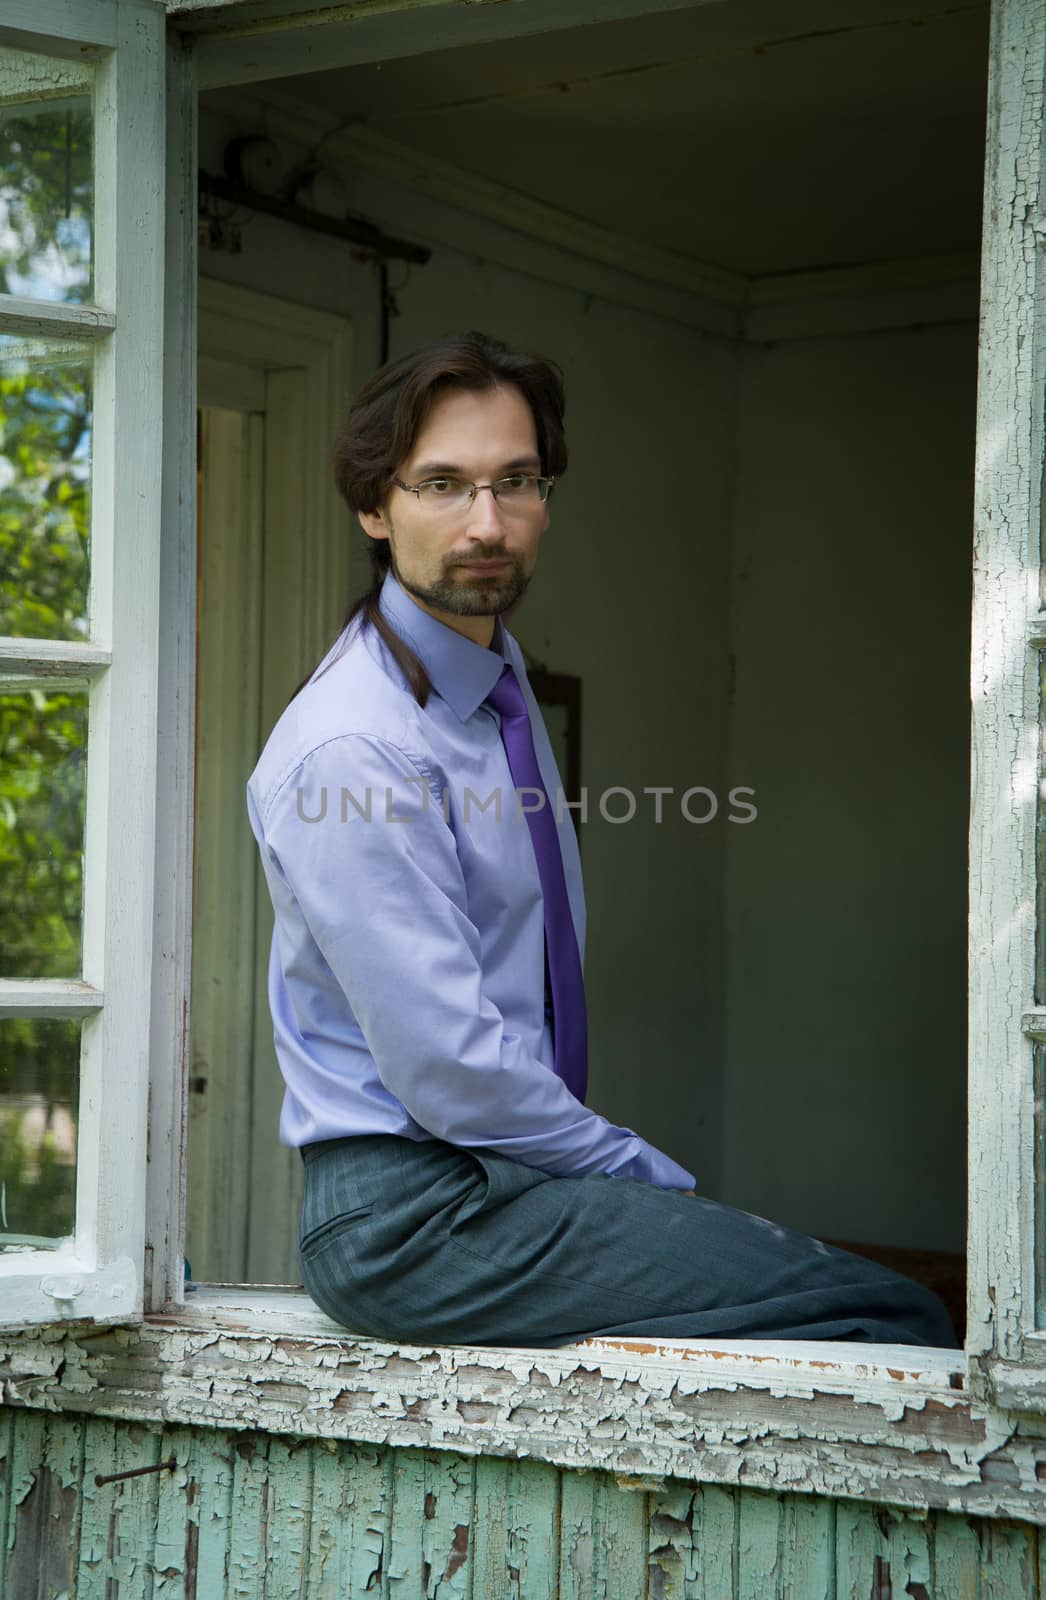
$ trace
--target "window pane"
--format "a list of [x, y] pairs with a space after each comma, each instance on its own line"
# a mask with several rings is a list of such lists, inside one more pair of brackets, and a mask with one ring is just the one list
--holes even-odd
[[91, 431], [91, 369], [89, 352], [82, 346], [0, 335], [0, 636], [72, 640], [88, 635], [89, 513]]
[[78, 977], [81, 973], [82, 867], [86, 765], [87, 692], [38, 689], [0, 695], [0, 978]]
[[25, 1246], [54, 1246], [74, 1231], [76, 1148], [81, 1024], [79, 1020], [15, 1018], [0, 1019], [0, 1251]]
[[88, 302], [92, 295], [92, 237], [93, 181], [90, 70], [81, 64], [61, 62], [33, 53], [0, 49], [0, 293], [66, 302]]

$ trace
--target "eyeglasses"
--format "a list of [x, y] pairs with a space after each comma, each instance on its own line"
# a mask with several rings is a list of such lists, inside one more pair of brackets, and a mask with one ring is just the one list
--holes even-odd
[[452, 477], [433, 477], [417, 485], [410, 485], [397, 478], [392, 479], [396, 486], [415, 495], [419, 505], [434, 513], [460, 513], [470, 508], [479, 490], [489, 489], [502, 510], [510, 515], [532, 511], [547, 500], [556, 478], [552, 477], [516, 473], [489, 484], [478, 484]]

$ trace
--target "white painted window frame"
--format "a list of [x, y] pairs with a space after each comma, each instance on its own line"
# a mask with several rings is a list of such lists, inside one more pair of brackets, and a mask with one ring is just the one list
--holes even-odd
[[[157, 1371], [157, 1384], [128, 1388], [126, 1344], [108, 1357], [104, 1344], [23, 1344], [19, 1400], [60, 1405], [64, 1382], [89, 1388], [91, 1372], [101, 1375], [97, 1411], [439, 1445], [613, 1467], [647, 1484], [652, 1472], [856, 1494], [1046, 1520], [1046, 1431], [1029, 1415], [1046, 1403], [1046, 1339], [1034, 1319], [1034, 1113], [1030, 1042], [1046, 1022], [1032, 1004], [1038, 652], [1046, 641], [1037, 607], [1043, 437], [1041, 413], [1046, 285], [1038, 281], [1043, 214], [1039, 209], [1045, 29], [1038, 0], [994, 0], [983, 262], [976, 510], [977, 557], [972, 688], [976, 761], [972, 787], [970, 945], [970, 1330], [967, 1359], [901, 1347], [590, 1342], [563, 1351], [417, 1350], [353, 1338], [322, 1317], [306, 1296], [251, 1288], [183, 1296], [180, 1231], [189, 924], [194, 530], [191, 462], [195, 413], [194, 78], [191, 43], [169, 41], [168, 214], [162, 569], [165, 603], [159, 619], [160, 725], [151, 1051], [152, 1130], [146, 1243], [147, 1311], [134, 1358]], [[467, 12], [450, 4], [367, 5], [358, 29], [342, 5], [338, 52], [325, 50], [335, 33], [310, 12], [309, 27], [267, 37], [256, 13], [223, 34], [212, 1], [201, 58], [212, 82], [265, 77], [269, 51], [323, 53], [331, 66], [371, 28], [397, 31], [389, 55], [417, 48], [417, 28], [460, 27]], [[673, 1446], [637, 1448], [649, 1403]], [[518, 0], [511, 25], [541, 21], [542, 0]], [[17, 0], [39, 20], [41, 4], [74, 12], [80, 0]], [[466, 7], [489, 28], [506, 7]], [[591, 1393], [614, 1397], [614, 1414], [585, 1404]], [[228, 1369], [225, 1387], [215, 1385], [215, 1348]], [[171, 12], [190, 13], [196, 0], [176, 0]], [[681, 1381], [688, 1363], [701, 1382]], [[1008, 1408], [1026, 1412], [1019, 1429]]]
[[974, 591], [971, 673], [972, 738], [969, 959], [969, 1382], [972, 1395], [1009, 1413], [1046, 1414], [1046, 1331], [1038, 1310], [1046, 1285], [1036, 1282], [1046, 1184], [1042, 1161], [1044, 1083], [1036, 1086], [1034, 1050], [1046, 1040], [1046, 997], [1035, 989], [1046, 925], [1039, 918], [1046, 896], [1041, 855], [1046, 802], [1040, 673], [1046, 641], [1046, 586], [1043, 582], [1044, 384], [1046, 380], [1046, 199], [1044, 155], [1046, 19], [1034, 0], [994, 0], [988, 119], [990, 158], [986, 172], [977, 425]]
[[[979, 1405], [999, 1406], [1002, 1366], [1026, 1363], [1038, 1337], [1029, 1323], [1033, 1293], [1029, 1275], [1032, 1256], [1030, 1085], [1027, 1039], [1018, 1033], [1015, 1049], [1013, 1014], [985, 1004], [985, 993], [1027, 993], [1032, 967], [1027, 913], [1035, 888], [1027, 873], [1012, 875], [1013, 859], [1033, 860], [1024, 793], [1009, 811], [1009, 863], [995, 860], [1000, 795], [973, 783], [971, 859], [978, 869], [971, 895], [971, 1061], [970, 1373], [961, 1357], [939, 1360], [918, 1404], [930, 1404], [943, 1382], [958, 1406], [971, 1404], [970, 1382]], [[993, 14], [991, 134], [997, 153], [986, 174], [986, 189], [977, 488], [978, 581], [975, 596], [973, 689], [974, 723], [982, 764], [995, 734], [1012, 729], [1014, 696], [1027, 731], [1038, 725], [1034, 673], [1027, 681], [1028, 640], [1003, 676], [982, 680], [982, 660], [992, 653], [999, 598], [993, 568], [999, 533], [997, 507], [1011, 507], [1016, 486], [1028, 502], [1013, 509], [1025, 536], [1011, 556], [1005, 618], [1013, 620], [1013, 588], [1022, 595], [1015, 615], [1023, 618], [1029, 606], [1028, 573], [1037, 571], [1037, 529], [1041, 451], [1033, 398], [1035, 377], [1013, 354], [1018, 331], [1009, 294], [1020, 284], [1023, 305], [1036, 305], [1035, 260], [1026, 223], [1014, 210], [1006, 185], [1037, 180], [1042, 101], [1041, 51], [1046, 36], [1035, 0], [996, 0]], [[311, 26], [298, 34], [286, 28], [279, 35], [281, 70], [308, 68], [319, 50], [327, 64], [359, 50], [364, 26], [382, 29], [389, 55], [417, 48], [417, 28], [446, 43], [441, 29], [460, 25], [449, 7], [431, 4], [409, 10], [392, 4], [373, 9], [351, 29]], [[249, 1285], [236, 1292], [234, 1313], [221, 1292], [200, 1291], [183, 1307], [179, 1280], [167, 1301], [155, 1300], [155, 1311], [232, 1330], [247, 1318], [276, 1338], [293, 1338], [318, 1317], [307, 1296], [275, 1296]], [[235, 6], [229, 6], [230, 26], [222, 29], [211, 12], [199, 49], [201, 81], [212, 83], [265, 78], [270, 42], [252, 11], [239, 40]], [[769, 1351], [752, 1345], [720, 1351], [715, 1369], [724, 1380], [746, 1389], [771, 1357]], [[860, 1397], [874, 1353], [866, 1347], [833, 1345], [825, 1350], [839, 1381]], [[1001, 888], [1009, 883], [1015, 928], [1025, 930], [1001, 951], [992, 927], [999, 915]], [[926, 1368], [913, 1350], [888, 1352], [889, 1370], [905, 1373], [916, 1397]], [[1005, 1242], [1013, 1236], [1012, 1193], [1015, 1172], [1025, 1174], [1020, 1201], [1022, 1252], [1017, 1265]], [[1016, 1321], [998, 1314], [988, 1286], [1005, 1282], [1010, 1305], [1019, 1304]], [[1018, 766], [1005, 746], [994, 757], [1004, 794]], [[522, 0], [511, 24], [524, 31], [541, 8]], [[1004, 1135], [991, 1112], [991, 1097], [1007, 1110]], [[485, 28], [506, 26], [490, 7], [481, 20]], [[778, 1373], [779, 1393], [789, 1394], [788, 1378]], [[790, 1393], [810, 1393], [806, 1376]], [[995, 448], [1001, 435], [1008, 441], [1005, 458]], [[657, 1362], [656, 1347], [646, 1344], [647, 1359]], [[1036, 361], [1041, 361], [1042, 339], [1035, 338]]]
[[150, 0], [4, 0], [0, 45], [93, 63], [95, 305], [75, 307], [0, 297], [0, 330], [90, 342], [94, 346], [89, 641], [79, 643], [0, 638], [0, 674], [10, 689], [61, 683], [89, 689], [82, 982], [8, 979], [0, 984], [0, 1016], [82, 1018], [75, 1233], [56, 1250], [7, 1251], [0, 1255], [0, 1317], [5, 1325], [85, 1317], [104, 1323], [140, 1316], [143, 1304], [147, 1041], [149, 1032], [155, 823], [156, 650], [159, 602], [160, 375], [162, 362], [163, 11]]

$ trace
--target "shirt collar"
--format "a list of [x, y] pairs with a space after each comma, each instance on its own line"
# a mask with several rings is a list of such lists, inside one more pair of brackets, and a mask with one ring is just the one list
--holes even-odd
[[496, 616], [491, 647], [484, 647], [441, 622], [419, 606], [398, 581], [390, 568], [384, 578], [379, 600], [381, 609], [397, 632], [415, 651], [424, 665], [435, 689], [464, 722], [476, 711], [497, 683], [509, 657], [506, 641], [507, 635], [500, 618]]

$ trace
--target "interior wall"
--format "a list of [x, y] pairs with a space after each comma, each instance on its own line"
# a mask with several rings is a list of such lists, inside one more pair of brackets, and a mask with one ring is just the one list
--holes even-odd
[[[560, 361], [566, 377], [570, 470], [558, 487], [535, 578], [509, 626], [530, 656], [550, 670], [579, 674], [582, 681], [582, 778], [590, 802], [582, 842], [588, 912], [586, 967], [591, 1059], [589, 1105], [642, 1133], [696, 1173], [703, 1192], [716, 1193], [720, 1176], [724, 974], [723, 875], [726, 836], [727, 620], [739, 352], [679, 320], [676, 294], [645, 287], [646, 311], [608, 293], [577, 287], [579, 260], [394, 185], [345, 172], [348, 204], [388, 231], [433, 247], [426, 266], [389, 268], [399, 312], [390, 322], [391, 357], [442, 333], [476, 327]], [[380, 364], [377, 274], [345, 243], [256, 214], [244, 228], [242, 253], [201, 250], [200, 272], [352, 318], [355, 390]], [[220, 172], [225, 139], [249, 129], [205, 107], [201, 127], [201, 166]], [[683, 818], [678, 797], [695, 784], [710, 789], [721, 802], [717, 816], [703, 825]], [[370, 584], [365, 537], [345, 516], [353, 553], [353, 595]], [[654, 786], [670, 788], [656, 822]], [[709, 803], [696, 796], [691, 814], [703, 816]], [[580, 262], [582, 283], [602, 281]]]
[[[389, 269], [399, 311], [390, 324], [393, 357], [440, 333], [475, 326], [558, 359], [566, 370], [570, 458], [532, 588], [510, 626], [535, 661], [583, 679], [582, 775], [591, 806], [582, 841], [589, 919], [586, 966], [592, 1058], [590, 1105], [650, 1138], [696, 1172], [699, 1190], [824, 1237], [961, 1250], [965, 1215], [966, 834], [968, 799], [968, 654], [976, 341], [975, 321], [738, 347], [687, 324], [679, 295], [645, 287], [645, 309], [592, 265], [394, 184], [345, 171], [348, 205], [390, 231], [433, 247], [427, 266]], [[256, 215], [243, 230], [243, 254], [201, 252], [202, 272], [352, 317], [356, 389], [380, 363], [376, 273], [341, 242]], [[223, 141], [245, 125], [204, 111], [201, 164], [220, 171]], [[715, 794], [719, 810], [706, 824], [683, 817], [679, 796], [697, 785]], [[363, 535], [346, 518], [355, 593], [370, 583]], [[759, 817], [747, 825], [728, 822], [731, 787], [752, 787]], [[657, 823], [653, 787], [669, 788]], [[704, 816], [710, 802], [696, 795], [690, 815]]]
[[961, 1250], [965, 1219], [966, 901], [969, 778], [969, 645], [977, 329], [972, 322], [858, 336], [812, 339], [744, 349], [731, 611], [734, 671], [730, 776], [757, 789], [758, 818], [730, 831], [728, 855], [724, 1198], [822, 1237]]

